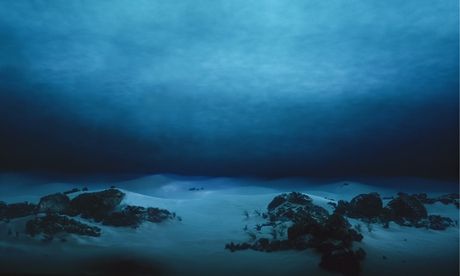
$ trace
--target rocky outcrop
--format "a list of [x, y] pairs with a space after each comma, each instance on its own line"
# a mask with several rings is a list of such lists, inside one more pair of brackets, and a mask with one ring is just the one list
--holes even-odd
[[363, 250], [353, 251], [352, 246], [354, 241], [361, 241], [363, 236], [353, 229], [347, 220], [344, 216], [336, 212], [330, 216], [327, 210], [314, 204], [311, 198], [301, 193], [294, 192], [287, 194], [282, 194], [277, 196], [268, 204], [267, 213], [268, 222], [264, 226], [271, 226], [276, 234], [280, 227], [287, 227], [287, 239], [280, 239], [275, 237], [271, 239], [265, 237], [256, 239], [253, 241], [241, 243], [230, 243], [225, 246], [226, 249], [232, 251], [252, 249], [253, 250], [269, 252], [283, 250], [305, 250], [309, 248], [313, 249], [322, 255], [321, 267], [328, 270], [339, 272], [345, 275], [359, 275], [361, 268], [360, 264], [365, 255]]
[[126, 194], [117, 189], [108, 189], [100, 192], [84, 193], [79, 195], [72, 200], [71, 199], [69, 213], [72, 215], [80, 215], [84, 218], [88, 218], [93, 219], [98, 222], [102, 220], [115, 210], [116, 207], [120, 204]]
[[287, 194], [282, 194], [274, 198], [269, 204], [267, 208], [270, 221], [285, 221], [302, 222], [310, 220], [313, 220], [318, 223], [322, 223], [328, 218], [328, 214], [327, 210], [321, 207], [314, 204], [311, 198], [304, 194], [296, 192], [294, 192]]
[[412, 196], [404, 193], [398, 193], [397, 197], [390, 201], [384, 211], [383, 215], [384, 219], [388, 220], [392, 220], [401, 225], [410, 226], [420, 226], [419, 222], [424, 219], [426, 219], [428, 215], [425, 207], [419, 200], [416, 196]]
[[422, 193], [418, 194], [414, 194], [413, 196], [417, 198], [421, 203], [426, 204], [433, 204], [437, 202], [439, 202], [446, 205], [451, 204], [452, 204], [458, 208], [459, 208], [459, 204], [460, 196], [458, 193], [453, 193], [447, 194], [432, 198], [428, 197], [426, 193]]
[[350, 201], [346, 215], [352, 218], [375, 219], [379, 217], [382, 211], [383, 207], [382, 201], [378, 193], [371, 193], [367, 194], [361, 194], [355, 197]]
[[449, 227], [455, 225], [454, 221], [452, 219], [438, 215], [430, 215], [429, 217], [428, 215], [428, 220], [429, 224], [428, 225], [430, 229], [437, 230], [444, 230]]
[[61, 233], [65, 233], [82, 235], [98, 237], [101, 233], [101, 229], [95, 226], [91, 226], [80, 222], [62, 215], [59, 215], [50, 213], [45, 216], [37, 217], [27, 222], [26, 227], [26, 233], [32, 236], [42, 233], [51, 237], [57, 234]]
[[4, 219], [6, 216], [7, 204], [5, 202], [1, 201], [0, 202], [0, 220]]
[[364, 250], [360, 249], [354, 251], [350, 249], [338, 249], [325, 254], [321, 257], [320, 267], [326, 270], [333, 272], [337, 272], [347, 276], [359, 275], [361, 273], [361, 269], [360, 262], [365, 259], [365, 254]]
[[173, 219], [174, 215], [167, 210], [163, 209], [148, 207], [150, 208], [146, 208], [138, 206], [128, 206], [124, 207], [121, 211], [112, 212], [103, 219], [103, 224], [113, 226], [121, 226], [137, 228], [142, 222], [147, 221], [158, 223], [168, 219]]
[[24, 203], [18, 203], [8, 204], [2, 208], [3, 210], [3, 218], [6, 219], [11, 219], [23, 217], [36, 214], [37, 210], [37, 206], [34, 204], [26, 202], [22, 202]]
[[89, 223], [103, 223], [104, 225], [122, 227], [130, 227], [137, 228], [141, 223], [146, 222], [159, 223], [168, 219], [172, 219], [176, 218], [175, 214], [161, 208], [133, 206], [130, 205], [124, 206], [120, 204], [125, 196], [123, 192], [114, 188], [103, 190], [104, 191], [83, 193], [70, 200], [67, 194], [78, 191], [72, 190], [66, 193], [58, 193], [45, 196], [41, 198], [38, 205], [31, 204], [27, 202], [23, 203], [7, 204], [0, 201], [0, 220], [5, 219], [13, 219], [33, 215], [37, 216], [26, 223], [26, 232], [32, 236], [41, 233], [45, 234], [48, 241], [52, 240], [54, 235], [61, 232], [80, 235], [99, 236], [101, 231], [98, 227], [83, 223], [69, 217], [79, 216], [84, 219], [90, 220]]
[[62, 193], [58, 193], [46, 196], [45, 196], [40, 199], [38, 206], [38, 210], [39, 212], [50, 213], [64, 213], [68, 212], [70, 205], [70, 200], [67, 195], [66, 195]]

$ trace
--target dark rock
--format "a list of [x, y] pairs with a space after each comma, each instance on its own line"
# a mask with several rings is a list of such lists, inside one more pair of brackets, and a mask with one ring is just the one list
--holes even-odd
[[168, 219], [173, 219], [175, 215], [174, 213], [170, 213], [168, 210], [150, 207], [146, 208], [138, 206], [132, 206], [128, 205], [120, 211], [115, 211], [107, 215], [103, 220], [103, 224], [107, 225], [114, 226], [130, 227], [137, 228], [142, 222], [147, 221], [158, 223]]
[[368, 219], [375, 218], [379, 217], [382, 210], [382, 201], [378, 193], [371, 193], [367, 194], [361, 194], [353, 198], [350, 202], [348, 208], [347, 216], [354, 218], [363, 218]]
[[345, 215], [347, 214], [350, 207], [350, 203], [346, 201], [343, 200], [339, 200], [335, 209], [334, 212], [341, 215]]
[[69, 208], [70, 204], [70, 200], [67, 196], [67, 195], [60, 193], [56, 193], [58, 194], [54, 194], [43, 197], [40, 200], [38, 207], [39, 212], [61, 213], [61, 214], [66, 212]]
[[1, 201], [0, 202], [0, 220], [4, 219], [6, 217], [7, 205], [5, 202]]
[[312, 202], [311, 198], [304, 194], [297, 192], [292, 192], [288, 194], [282, 194], [278, 196], [277, 196], [269, 203], [268, 208], [269, 211], [273, 210], [282, 204], [286, 203], [287, 202], [292, 204], [301, 205], [306, 205], [312, 203]]
[[167, 210], [158, 208], [151, 207], [147, 208], [146, 219], [146, 220], [152, 222], [157, 223], [161, 222], [165, 220], [174, 218], [174, 214], [172, 214]]
[[429, 227], [430, 229], [437, 230], [444, 230], [449, 227], [455, 225], [452, 219], [448, 218], [449, 217], [444, 217], [437, 215], [430, 215], [429, 217], [428, 215]]
[[83, 187], [82, 190], [83, 191], [88, 191], [88, 188], [87, 187]]
[[88, 225], [62, 215], [52, 214], [50, 213], [43, 217], [36, 217], [35, 219], [31, 220], [26, 223], [26, 233], [32, 236], [42, 233], [51, 237], [56, 234], [66, 232], [66, 233], [91, 236], [100, 236], [101, 229], [97, 227]]
[[4, 212], [4, 217], [7, 219], [11, 219], [16, 218], [23, 217], [35, 214], [37, 211], [37, 205], [26, 202], [23, 202], [25, 203], [18, 203], [8, 204], [6, 209]]
[[91, 218], [97, 221], [101, 221], [111, 213], [121, 202], [125, 195], [124, 193], [117, 189], [109, 189], [104, 191], [89, 193], [84, 193], [79, 195], [73, 199], [70, 203], [71, 209], [70, 214], [75, 215], [81, 214], [82, 217], [87, 218]]
[[401, 225], [405, 225], [409, 226], [417, 224], [421, 220], [427, 218], [427, 213], [426, 209], [416, 196], [411, 196], [404, 193], [399, 193], [397, 197], [389, 202], [384, 212], [384, 216], [388, 219], [393, 220], [397, 223]]
[[236, 244], [232, 242], [225, 245], [225, 249], [230, 250], [232, 252], [233, 252], [241, 250], [246, 250], [251, 248], [251, 245], [248, 243], [246, 243]]
[[438, 197], [433, 198], [429, 198], [426, 193], [420, 193], [422, 194], [418, 194], [412, 195], [415, 197], [421, 202], [424, 204], [433, 204], [437, 202], [439, 202], [446, 205], [451, 204], [452, 204], [458, 207], [459, 203], [459, 195], [458, 193], [454, 193], [442, 195]]
[[272, 201], [268, 206], [268, 216], [271, 221], [283, 221], [289, 220], [295, 222], [303, 222], [308, 221], [312, 219], [319, 223], [321, 223], [325, 221], [329, 215], [327, 210], [319, 206], [313, 204], [311, 198], [301, 193], [295, 192], [287, 194], [282, 194], [276, 197]]
[[329, 271], [336, 272], [340, 273], [344, 275], [349, 276], [359, 275], [361, 272], [361, 266], [360, 262], [365, 258], [365, 254], [363, 250], [359, 248], [356, 252], [350, 249], [342, 249], [340, 250], [336, 250], [329, 253], [323, 255], [320, 263], [320, 267]]

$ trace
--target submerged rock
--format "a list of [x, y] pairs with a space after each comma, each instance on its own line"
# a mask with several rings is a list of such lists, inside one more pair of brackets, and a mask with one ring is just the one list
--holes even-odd
[[146, 216], [146, 220], [154, 223], [158, 223], [168, 219], [171, 219], [175, 217], [175, 214], [170, 212], [167, 210], [158, 208], [150, 207], [148, 208], [147, 209]]
[[268, 216], [271, 221], [283, 221], [289, 220], [295, 222], [306, 222], [312, 220], [318, 223], [323, 223], [327, 219], [329, 214], [327, 210], [317, 205], [313, 204], [312, 199], [308, 196], [301, 193], [295, 192], [287, 194], [282, 194], [274, 198], [269, 204], [267, 208], [268, 210]]
[[109, 214], [103, 219], [103, 224], [113, 226], [123, 226], [137, 228], [142, 222], [147, 221], [158, 223], [168, 219], [171, 219], [175, 216], [167, 210], [163, 209], [155, 208], [150, 207], [148, 208], [137, 206], [132, 206], [128, 205], [120, 211], [116, 211]]
[[45, 196], [40, 199], [38, 206], [38, 212], [54, 213], [58, 213], [62, 214], [67, 212], [70, 206], [70, 199], [65, 194], [61, 193], [58, 193], [46, 196]]
[[6, 215], [7, 205], [5, 202], [1, 201], [0, 202], [0, 220], [4, 219]]
[[85, 218], [89, 218], [93, 219], [97, 221], [101, 221], [111, 213], [121, 202], [125, 195], [124, 193], [117, 189], [109, 189], [104, 191], [89, 193], [84, 193], [79, 195], [73, 199], [70, 203], [70, 214], [75, 215], [80, 215]]
[[361, 274], [361, 261], [365, 258], [365, 254], [364, 250], [360, 249], [356, 251], [349, 249], [338, 249], [325, 254], [321, 257], [320, 267], [326, 270], [340, 273], [347, 276], [353, 276]]
[[427, 218], [427, 211], [424, 206], [416, 196], [411, 196], [407, 194], [403, 193], [398, 193], [397, 197], [389, 202], [386, 208], [385, 212], [385, 216], [387, 220], [392, 220], [401, 225], [413, 226], [417, 226], [418, 222], [423, 219]]
[[26, 223], [26, 233], [32, 236], [42, 233], [51, 237], [59, 233], [67, 233], [81, 235], [92, 236], [96, 237], [100, 236], [101, 229], [95, 226], [91, 226], [80, 222], [62, 215], [52, 214], [50, 213], [43, 217], [36, 217], [35, 219], [31, 220]]
[[37, 211], [37, 206], [34, 204], [26, 202], [22, 203], [18, 203], [8, 204], [4, 210], [4, 218], [9, 219], [23, 217], [35, 214]]
[[429, 217], [428, 215], [429, 227], [430, 229], [437, 230], [444, 230], [449, 227], [452, 226], [456, 225], [455, 224], [453, 220], [447, 217], [443, 217], [439, 215], [430, 215]]
[[367, 194], [361, 194], [355, 197], [350, 201], [347, 212], [347, 215], [352, 218], [359, 218], [370, 219], [379, 217], [382, 211], [383, 207], [382, 201], [378, 193], [371, 193]]
[[287, 232], [287, 239], [276, 239], [277, 235], [272, 239], [254, 237], [254, 241], [237, 244], [231, 243], [227, 244], [225, 248], [233, 252], [239, 250], [253, 249], [254, 250], [267, 252], [292, 249], [297, 250], [303, 250], [311, 248], [322, 254], [321, 267], [333, 271], [344, 273], [346, 275], [356, 275], [361, 271], [360, 262], [363, 258], [365, 252], [362, 250], [354, 252], [351, 248], [354, 241], [361, 241], [363, 236], [353, 229], [347, 220], [343, 215], [337, 212], [330, 216], [327, 210], [314, 204], [311, 198], [301, 193], [294, 192], [287, 194], [282, 194], [275, 197], [268, 205], [268, 216], [269, 222], [263, 225], [273, 227], [273, 232], [276, 233], [279, 227], [284, 226], [288, 223]]

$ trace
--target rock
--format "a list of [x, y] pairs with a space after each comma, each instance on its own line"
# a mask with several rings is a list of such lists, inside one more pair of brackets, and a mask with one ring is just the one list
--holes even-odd
[[85, 218], [89, 218], [93, 219], [97, 221], [101, 221], [111, 213], [121, 202], [125, 195], [124, 193], [117, 189], [109, 189], [104, 191], [89, 193], [84, 193], [79, 195], [72, 200], [71, 199], [70, 205], [71, 209], [69, 213], [73, 215], [80, 215]]
[[350, 207], [350, 203], [346, 201], [342, 200], [339, 200], [336, 207], [335, 208], [334, 212], [339, 214], [341, 215], [345, 215], [347, 214]]
[[354, 218], [359, 218], [370, 219], [379, 217], [383, 208], [382, 205], [382, 201], [378, 193], [371, 193], [367, 194], [361, 194], [353, 198], [350, 202], [348, 208], [347, 216]]
[[320, 264], [319, 263], [320, 267], [326, 270], [340, 273], [347, 276], [351, 276], [360, 275], [361, 271], [361, 266], [360, 262], [365, 258], [365, 252], [361, 249], [354, 251], [350, 249], [341, 249], [339, 250], [335, 250], [322, 256]]
[[458, 209], [459, 203], [459, 197], [460, 197], [458, 193], [445, 194], [435, 198], [429, 198], [426, 193], [419, 193], [421, 194], [416, 194], [412, 196], [416, 197], [421, 203], [426, 204], [433, 204], [437, 202], [439, 202], [446, 205], [451, 204], [455, 205]]
[[88, 225], [69, 218], [66, 216], [54, 214], [50, 213], [43, 217], [36, 217], [35, 219], [31, 220], [26, 223], [26, 233], [32, 236], [42, 233], [48, 236], [52, 237], [56, 234], [65, 232], [66, 233], [82, 235], [91, 236], [97, 237], [100, 236], [101, 229], [97, 227]]
[[423, 204], [419, 200], [416, 196], [411, 196], [404, 193], [398, 193], [398, 197], [397, 197], [389, 202], [384, 213], [385, 219], [393, 220], [397, 223], [401, 225], [411, 226], [415, 226], [420, 220], [427, 218], [427, 211]]
[[175, 216], [167, 210], [152, 207], [146, 208], [138, 206], [132, 206], [128, 205], [120, 211], [116, 211], [109, 214], [103, 219], [103, 224], [113, 226], [121, 226], [137, 228], [142, 222], [147, 221], [158, 223], [168, 219], [171, 219]]
[[449, 217], [444, 217], [437, 215], [430, 215], [429, 217], [428, 215], [429, 227], [430, 229], [437, 230], [444, 230], [449, 227], [455, 225], [452, 219], [448, 218]]
[[26, 202], [23, 202], [25, 203], [18, 203], [8, 204], [5, 211], [4, 212], [4, 217], [7, 219], [11, 219], [16, 218], [23, 217], [35, 214], [37, 211], [37, 205]]
[[304, 222], [312, 219], [320, 223], [324, 222], [327, 218], [329, 214], [327, 210], [319, 206], [313, 204], [311, 198], [301, 193], [295, 192], [287, 194], [282, 194], [274, 198], [267, 207], [268, 211], [268, 216], [271, 221], [283, 221], [289, 220], [295, 222]]
[[147, 209], [146, 216], [146, 220], [154, 223], [158, 223], [168, 219], [171, 219], [175, 216], [167, 210], [158, 208], [150, 207], [148, 208]]
[[121, 211], [113, 212], [103, 219], [103, 225], [118, 226], [127, 226], [137, 228], [146, 218], [147, 211], [144, 207], [134, 206], [127, 206]]
[[[230, 243], [226, 245], [226, 249], [233, 251], [250, 249], [267, 252], [292, 249], [301, 250], [312, 248], [323, 255], [321, 263], [321, 267], [333, 271], [344, 273], [347, 275], [357, 275], [360, 271], [360, 261], [364, 258], [365, 252], [361, 249], [355, 252], [351, 249], [354, 241], [361, 241], [364, 237], [352, 228], [346, 218], [337, 211], [330, 215], [327, 210], [314, 204], [311, 198], [303, 194], [294, 192], [287, 194], [282, 194], [274, 198], [268, 205], [268, 218], [269, 222], [260, 225], [259, 230], [264, 226], [273, 228], [273, 233], [278, 233], [282, 226], [287, 227], [287, 239], [281, 240], [276, 238], [281, 235], [273, 235], [273, 239], [252, 237], [255, 242], [249, 242], [238, 244]], [[338, 206], [347, 206], [348, 203], [339, 200]]]
[[312, 201], [311, 198], [304, 194], [297, 192], [292, 192], [288, 194], [285, 193], [277, 196], [269, 203], [268, 207], [267, 207], [269, 211], [273, 210], [282, 204], [283, 204], [287, 202], [292, 204], [301, 205], [305, 205], [313, 202]]
[[232, 242], [225, 245], [225, 249], [230, 250], [232, 252], [233, 252], [241, 250], [246, 250], [251, 248], [251, 245], [248, 243], [246, 243], [236, 244]]
[[0, 202], [0, 220], [4, 219], [6, 217], [7, 205], [5, 202], [1, 201]]
[[70, 199], [65, 194], [61, 193], [58, 193], [50, 195], [41, 198], [38, 207], [39, 212], [53, 213], [57, 213], [62, 214], [67, 212], [69, 208], [70, 204]]

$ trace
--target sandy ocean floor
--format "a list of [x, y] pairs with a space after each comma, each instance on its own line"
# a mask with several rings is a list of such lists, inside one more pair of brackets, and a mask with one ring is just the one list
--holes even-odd
[[[400, 191], [411, 192], [425, 192], [432, 196], [456, 191], [450, 186], [424, 180], [369, 180], [356, 182], [346, 180], [320, 181], [300, 179], [288, 179], [270, 180], [227, 178], [188, 178], [165, 175], [157, 175], [107, 181], [101, 180], [69, 180], [57, 182], [23, 175], [1, 174], [0, 179], [0, 200], [10, 203], [24, 201], [37, 202], [41, 196], [74, 188], [89, 187], [90, 191], [104, 189], [113, 185], [127, 194], [122, 204], [159, 207], [175, 212], [181, 219], [158, 224], [144, 223], [137, 229], [102, 226], [102, 237], [69, 236], [66, 242], [54, 241], [48, 244], [22, 233], [28, 217], [0, 223], [0, 273], [33, 274], [77, 275], [88, 271], [102, 263], [137, 263], [166, 275], [335, 275], [317, 267], [321, 257], [312, 250], [275, 252], [267, 253], [248, 250], [233, 252], [224, 249], [226, 242], [245, 242], [249, 238], [245, 227], [251, 229], [263, 220], [255, 211], [264, 212], [273, 197], [283, 192], [297, 191], [305, 193], [314, 199], [314, 203], [332, 212], [333, 208], [327, 203], [342, 199], [349, 200], [360, 193], [377, 192], [383, 197], [392, 196]], [[443, 231], [404, 227], [391, 223], [388, 229], [374, 223], [370, 229], [360, 221], [349, 219], [351, 225], [362, 224], [363, 241], [355, 244], [365, 249], [367, 255], [363, 263], [363, 275], [459, 275], [459, 225]], [[426, 206], [429, 214], [439, 214], [459, 221], [459, 211], [455, 206], [437, 203]], [[8, 236], [8, 231], [20, 234]], [[197, 191], [189, 190], [198, 187]]]

